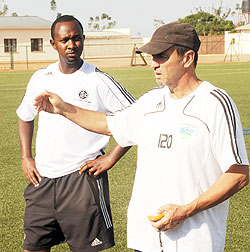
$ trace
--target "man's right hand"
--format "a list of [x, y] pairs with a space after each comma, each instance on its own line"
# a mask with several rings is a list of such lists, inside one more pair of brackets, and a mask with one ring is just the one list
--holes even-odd
[[35, 98], [34, 105], [38, 112], [43, 111], [56, 114], [62, 114], [63, 110], [63, 107], [65, 103], [58, 95], [47, 91], [46, 91], [42, 93]]
[[31, 157], [29, 158], [23, 158], [21, 159], [23, 172], [28, 181], [34, 185], [36, 187], [38, 187], [40, 182], [42, 178], [36, 167], [35, 162], [35, 160]]

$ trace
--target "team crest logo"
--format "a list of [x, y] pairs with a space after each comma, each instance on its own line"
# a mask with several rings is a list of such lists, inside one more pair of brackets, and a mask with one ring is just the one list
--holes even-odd
[[86, 99], [88, 96], [88, 95], [87, 91], [83, 90], [82, 89], [79, 93], [79, 97], [82, 99]]
[[180, 134], [181, 138], [186, 139], [190, 138], [194, 133], [195, 131], [195, 127], [191, 125], [182, 125], [180, 130]]

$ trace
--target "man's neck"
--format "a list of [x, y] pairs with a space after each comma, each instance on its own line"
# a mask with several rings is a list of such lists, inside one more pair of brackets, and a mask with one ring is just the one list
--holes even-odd
[[74, 62], [71, 64], [64, 62], [60, 61], [59, 66], [60, 71], [65, 74], [71, 74], [80, 69], [83, 63], [83, 60], [81, 59], [77, 60], [79, 61]]
[[190, 78], [180, 80], [178, 84], [173, 89], [169, 88], [170, 90], [170, 94], [171, 98], [176, 99], [180, 99], [188, 95], [198, 88], [198, 86], [203, 82], [195, 76], [193, 76]]

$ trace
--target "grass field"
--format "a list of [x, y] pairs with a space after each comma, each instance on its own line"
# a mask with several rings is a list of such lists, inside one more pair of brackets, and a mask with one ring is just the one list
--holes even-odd
[[[1, 96], [0, 105], [0, 213], [0, 252], [16, 252], [21, 251], [23, 236], [23, 218], [24, 206], [23, 191], [27, 185], [27, 181], [23, 175], [20, 162], [19, 145], [17, 131], [17, 117], [15, 111], [20, 103], [25, 91], [27, 83], [33, 72], [0, 72], [0, 92]], [[210, 81], [213, 84], [226, 90], [236, 103], [240, 112], [243, 128], [246, 129], [250, 128], [250, 108], [248, 107], [250, 99], [250, 63], [243, 63], [203, 64], [198, 66], [197, 71], [199, 78]], [[111, 204], [113, 215], [116, 246], [108, 251], [113, 252], [120, 252], [131, 251], [126, 248], [126, 213], [132, 189], [136, 164], [136, 147], [133, 147], [120, 161], [109, 173]], [[249, 199], [250, 188], [249, 185], [231, 199], [225, 252], [246, 252], [250, 251], [250, 222]], [[115, 69], [102, 69], [112, 75], [119, 81], [137, 98], [142, 94], [155, 86], [154, 76], [151, 69], [147, 67], [135, 67], [137, 68]], [[69, 252], [67, 245], [64, 244], [53, 248], [51, 252]], [[249, 158], [250, 156], [250, 135], [245, 137]], [[113, 139], [111, 139], [108, 150], [114, 145]]]

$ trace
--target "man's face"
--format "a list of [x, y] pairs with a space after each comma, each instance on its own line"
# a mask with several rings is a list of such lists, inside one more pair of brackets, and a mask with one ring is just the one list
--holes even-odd
[[176, 87], [178, 84], [178, 82], [183, 75], [185, 70], [182, 63], [183, 63], [182, 58], [177, 53], [177, 51], [174, 46], [159, 54], [155, 55], [153, 55], [151, 67], [154, 71], [155, 76], [157, 84], [160, 86], [168, 86], [170, 89]]
[[65, 63], [68, 65], [79, 63], [79, 61], [81, 61], [80, 57], [82, 53], [83, 49], [84, 39], [80, 25], [75, 21], [67, 21], [69, 22], [65, 22], [57, 23], [55, 27], [54, 36], [54, 40], [50, 41], [54, 49], [58, 51], [61, 63]]

